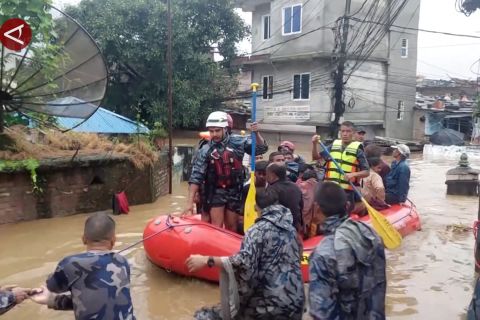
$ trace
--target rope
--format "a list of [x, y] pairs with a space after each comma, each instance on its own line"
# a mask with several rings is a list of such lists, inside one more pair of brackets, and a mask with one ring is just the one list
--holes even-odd
[[473, 228], [473, 232], [475, 240], [477, 239], [478, 231], [478, 230], [480, 226], [480, 221], [474, 221]]
[[475, 266], [477, 270], [480, 270], [480, 261], [478, 260], [477, 259], [477, 245], [478, 243], [477, 238], [478, 234], [478, 230], [480, 226], [480, 221], [474, 221], [473, 228], [473, 232], [475, 240], [474, 252], [474, 256]]
[[162, 233], [167, 230], [176, 228], [177, 227], [186, 227], [191, 226], [202, 225], [216, 230], [225, 233], [236, 236], [241, 237], [241, 236], [233, 233], [224, 229], [216, 227], [216, 226], [204, 223], [198, 222], [183, 224], [173, 224], [169, 221], [174, 217], [172, 215], [168, 215], [166, 220], [165, 223], [166, 227], [134, 243], [118, 251], [118, 253], [121, 253], [136, 246], [141, 243], [154, 237]]

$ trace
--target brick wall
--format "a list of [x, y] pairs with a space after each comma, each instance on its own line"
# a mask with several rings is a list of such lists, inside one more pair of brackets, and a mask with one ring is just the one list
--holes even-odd
[[165, 153], [164, 156], [159, 158], [159, 162], [158, 160], [153, 167], [149, 168], [149, 170], [151, 173], [151, 185], [150, 189], [154, 193], [149, 196], [152, 197], [152, 202], [156, 200], [159, 197], [168, 193], [168, 157]]
[[40, 218], [46, 218], [106, 210], [112, 210], [112, 194], [125, 190], [130, 204], [133, 205], [153, 202], [160, 196], [168, 193], [168, 182], [167, 155], [162, 153], [156, 163], [141, 170], [135, 168], [126, 157], [116, 157], [92, 156], [76, 158], [73, 162], [69, 159], [60, 159], [41, 163], [41, 166], [37, 169], [39, 186], [42, 188], [42, 192], [34, 194], [30, 177], [26, 172], [0, 173], [0, 223], [7, 223]]

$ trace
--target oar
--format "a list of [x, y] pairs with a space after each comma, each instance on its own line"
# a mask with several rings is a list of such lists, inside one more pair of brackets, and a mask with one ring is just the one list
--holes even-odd
[[[372, 207], [370, 205], [351, 181], [348, 181], [351, 186], [356, 193], [361, 199], [365, 206], [371, 218], [372, 224], [373, 227], [383, 240], [385, 247], [389, 249], [394, 249], [401, 245], [402, 240], [402, 236], [400, 234], [386, 218], [382, 214]], [[335, 159], [333, 159], [325, 145], [319, 140], [319, 143], [324, 150], [328, 155], [330, 159], [335, 165], [341, 174], [345, 176], [345, 173], [341, 167]]]
[[[254, 223], [257, 216], [255, 209], [255, 199], [256, 195], [255, 180], [255, 174], [254, 176], [256, 158], [255, 154], [256, 144], [256, 133], [252, 131], [251, 134], [252, 143], [251, 158], [251, 163], [250, 184], [244, 208], [244, 232], [246, 232]], [[260, 85], [256, 83], [252, 83], [251, 86], [253, 92], [252, 95], [252, 113], [251, 117], [252, 123], [256, 121], [256, 109], [257, 91], [257, 87]]]

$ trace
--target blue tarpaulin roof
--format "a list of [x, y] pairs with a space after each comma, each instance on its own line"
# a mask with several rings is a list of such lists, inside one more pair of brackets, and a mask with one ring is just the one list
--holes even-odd
[[149, 129], [145, 126], [141, 124], [137, 124], [135, 121], [100, 107], [99, 107], [97, 111], [89, 118], [87, 120], [79, 118], [61, 117], [57, 117], [58, 125], [67, 129], [74, 127], [83, 121], [86, 121], [71, 131], [107, 134], [125, 134], [148, 133]]

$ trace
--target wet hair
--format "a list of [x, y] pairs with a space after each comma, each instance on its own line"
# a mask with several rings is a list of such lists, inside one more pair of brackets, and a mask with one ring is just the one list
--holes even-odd
[[260, 161], [256, 161], [255, 166], [255, 171], [266, 171], [266, 169], [269, 163], [266, 161], [262, 160]]
[[271, 172], [272, 173], [280, 179], [278, 180], [284, 180], [286, 179], [287, 169], [286, 167], [275, 163], [270, 163], [267, 168], [267, 172]]
[[381, 165], [381, 158], [377, 157], [372, 157], [367, 159], [370, 167], [374, 167], [379, 165], [380, 163]]
[[345, 126], [351, 128], [355, 130], [355, 127], [353, 123], [349, 121], [345, 121], [341, 123], [341, 126]]
[[99, 242], [109, 240], [115, 235], [115, 222], [108, 214], [104, 213], [94, 213], [88, 217], [85, 223], [84, 232], [84, 236], [86, 241], [93, 242]]
[[337, 184], [333, 182], [324, 182], [318, 184], [315, 191], [315, 202], [320, 208], [325, 216], [329, 217], [330, 216], [337, 215], [342, 216], [346, 215], [346, 210], [347, 198], [344, 190]]
[[313, 178], [314, 179], [318, 181], [318, 177], [317, 173], [313, 170], [308, 169], [308, 170], [305, 171], [302, 176], [302, 181], [306, 181]]
[[373, 144], [369, 144], [369, 145], [365, 147], [364, 151], [366, 158], [380, 158], [382, 154], [382, 149], [380, 146]]
[[256, 193], [256, 205], [261, 209], [263, 209], [271, 205], [277, 204], [279, 200], [279, 198], [277, 192], [273, 190], [269, 189], [258, 189]]
[[299, 164], [299, 173], [302, 173], [308, 170], [314, 170], [314, 167], [312, 165], [304, 163], [300, 163], [302, 164]]
[[269, 158], [269, 162], [271, 163], [273, 162], [273, 158], [276, 156], [283, 155], [281, 156], [285, 155], [281, 152], [277, 151], [270, 153]]
[[301, 163], [300, 165], [299, 163], [298, 169], [299, 173], [302, 173], [306, 171], [307, 169], [307, 164], [303, 163]]

